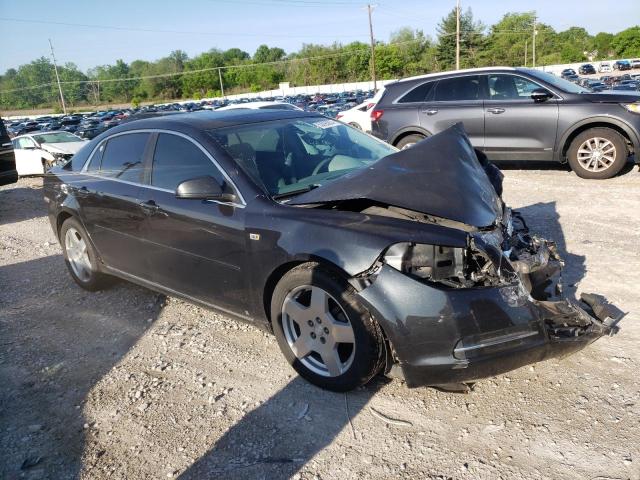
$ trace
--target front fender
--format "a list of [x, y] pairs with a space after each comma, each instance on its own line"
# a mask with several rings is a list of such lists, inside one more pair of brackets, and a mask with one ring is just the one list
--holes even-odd
[[605, 124], [615, 125], [624, 131], [631, 140], [635, 152], [640, 152], [640, 139], [634, 128], [626, 121], [618, 117], [611, 115], [598, 115], [583, 119], [573, 124], [565, 130], [564, 134], [559, 139], [555, 149], [555, 160], [559, 161], [563, 161], [563, 152], [568, 140], [575, 132], [583, 127], [593, 124], [597, 124], [601, 126]]

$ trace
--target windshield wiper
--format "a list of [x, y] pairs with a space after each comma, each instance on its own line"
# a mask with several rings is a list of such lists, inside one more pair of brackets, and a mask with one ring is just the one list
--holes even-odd
[[272, 199], [277, 200], [291, 196], [308, 192], [320, 186], [320, 184], [310, 184], [302, 188], [272, 195]]

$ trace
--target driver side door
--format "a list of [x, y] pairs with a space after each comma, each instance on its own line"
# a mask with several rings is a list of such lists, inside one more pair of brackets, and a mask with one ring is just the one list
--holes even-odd
[[191, 138], [181, 134], [163, 132], [157, 134], [145, 184], [140, 191], [140, 203], [146, 214], [143, 236], [146, 247], [144, 254], [149, 264], [149, 280], [165, 288], [207, 304], [215, 308], [241, 316], [245, 310], [247, 302], [245, 284], [246, 237], [244, 228], [245, 222], [245, 206], [240, 197], [233, 203], [225, 203], [209, 200], [176, 198], [175, 190], [182, 181], [210, 175], [221, 185], [226, 183], [232, 185], [231, 181], [204, 147]]
[[483, 150], [491, 160], [552, 160], [558, 124], [558, 99], [554, 97], [542, 102], [535, 102], [531, 97], [531, 91], [544, 87], [522, 76], [507, 73], [487, 74], [488, 86], [488, 98], [484, 103], [484, 116], [485, 132]]

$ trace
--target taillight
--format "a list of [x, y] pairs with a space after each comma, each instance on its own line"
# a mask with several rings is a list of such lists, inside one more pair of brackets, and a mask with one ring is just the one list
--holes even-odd
[[378, 121], [383, 115], [384, 111], [382, 110], [373, 110], [370, 115], [372, 121]]
[[338, 119], [338, 120], [343, 117], [343, 114], [339, 113], [336, 115], [336, 119]]

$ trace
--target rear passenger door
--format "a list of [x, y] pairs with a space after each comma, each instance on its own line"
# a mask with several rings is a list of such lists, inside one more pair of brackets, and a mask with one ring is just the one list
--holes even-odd
[[73, 182], [73, 193], [79, 204], [85, 226], [104, 263], [118, 271], [146, 279], [147, 272], [142, 235], [143, 223], [146, 217], [139, 203], [138, 195], [142, 184], [144, 159], [149, 146], [150, 132], [129, 132], [115, 135], [102, 142], [93, 153], [85, 170]]
[[241, 315], [247, 302], [243, 280], [243, 274], [245, 257], [244, 206], [238, 195], [237, 203], [224, 203], [194, 199], [178, 199], [175, 195], [176, 187], [183, 181], [207, 175], [213, 177], [222, 185], [231, 182], [204, 147], [191, 138], [178, 134], [162, 132], [157, 134], [151, 168], [141, 195], [141, 202], [146, 212], [145, 240], [146, 244], [145, 255], [151, 266], [152, 281], [166, 288], [224, 310]]
[[532, 91], [543, 87], [535, 82], [522, 76], [507, 73], [487, 74], [489, 97], [485, 103], [485, 138], [484, 149], [489, 159], [504, 160], [552, 160], [558, 124], [558, 103], [555, 97], [542, 102], [535, 102], [531, 97]]
[[474, 147], [482, 148], [484, 141], [484, 120], [483, 101], [485, 97], [485, 77], [478, 75], [464, 75], [439, 80], [430, 93], [420, 112], [420, 123], [423, 128], [433, 134], [439, 133], [457, 122], [462, 122], [467, 133]]

